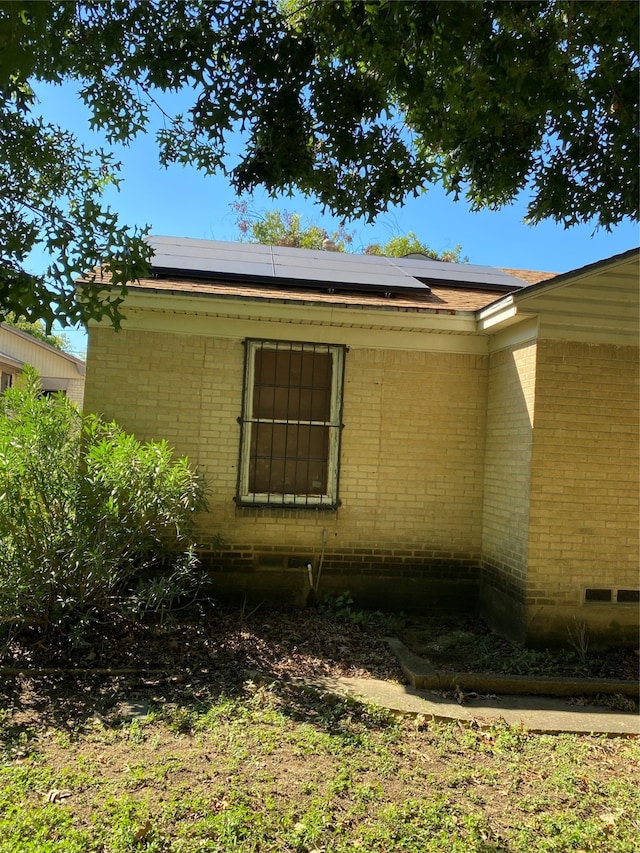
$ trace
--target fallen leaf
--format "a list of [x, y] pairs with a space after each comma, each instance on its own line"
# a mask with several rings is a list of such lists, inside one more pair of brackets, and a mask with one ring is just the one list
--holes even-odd
[[138, 828], [134, 835], [134, 843], [138, 843], [148, 837], [149, 833], [151, 832], [152, 826], [149, 820], [145, 822], [145, 823]]
[[601, 813], [598, 818], [604, 823], [609, 826], [614, 826], [623, 813], [623, 810], [618, 810], [615, 812], [609, 811]]
[[68, 790], [51, 789], [44, 795], [46, 802], [51, 803], [56, 803], [63, 799], [68, 798], [72, 796], [72, 792]]

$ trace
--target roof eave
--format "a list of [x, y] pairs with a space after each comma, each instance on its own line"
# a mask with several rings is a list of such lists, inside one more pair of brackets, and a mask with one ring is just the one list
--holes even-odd
[[636, 247], [613, 256], [558, 275], [556, 278], [530, 285], [513, 294], [518, 303], [523, 303], [542, 294], [547, 293], [594, 274], [604, 272], [607, 268], [619, 266], [640, 253], [640, 248]]
[[51, 345], [5, 322], [1, 322], [0, 327], [5, 330], [57, 356], [61, 357], [75, 365], [80, 375], [84, 375], [85, 371], [85, 362], [72, 354]]
[[477, 327], [477, 331], [481, 333], [489, 333], [510, 325], [519, 321], [519, 314], [518, 307], [514, 298], [514, 294], [510, 294], [476, 311]]
[[230, 294], [208, 294], [188, 293], [178, 290], [160, 290], [145, 286], [131, 286], [125, 307], [125, 325], [126, 321], [126, 307], [135, 310], [147, 309], [171, 311], [216, 316], [270, 317], [274, 320], [277, 316], [290, 321], [295, 318], [308, 322], [310, 306], [314, 309], [314, 324], [330, 324], [335, 323], [339, 315], [350, 316], [350, 322], [359, 324], [365, 322], [381, 327], [405, 327], [409, 325], [417, 329], [438, 328], [443, 331], [472, 334], [476, 332], [476, 310], [467, 310], [426, 306], [411, 307], [388, 305], [369, 305], [314, 301], [311, 292], [306, 298], [298, 300], [265, 296]]

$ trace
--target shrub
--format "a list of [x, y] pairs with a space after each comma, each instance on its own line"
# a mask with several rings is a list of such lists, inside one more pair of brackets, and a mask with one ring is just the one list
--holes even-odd
[[196, 512], [205, 508], [203, 481], [189, 466], [187, 458], [174, 459], [172, 450], [165, 441], [141, 443], [116, 425], [94, 416], [82, 416], [74, 404], [62, 395], [43, 397], [37, 375], [29, 368], [25, 370], [23, 387], [8, 389], [0, 400], [0, 620], [40, 625], [46, 631], [56, 628], [75, 632], [80, 625], [123, 608], [140, 579], [179, 565], [193, 565], [192, 542]]

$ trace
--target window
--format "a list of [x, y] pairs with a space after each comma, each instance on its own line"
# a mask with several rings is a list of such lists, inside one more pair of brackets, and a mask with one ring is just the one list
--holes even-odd
[[13, 386], [13, 376], [11, 373], [1, 372], [0, 379], [0, 393], [4, 391]]
[[246, 344], [244, 397], [241, 421], [241, 446], [237, 502], [241, 505], [283, 505], [309, 507], [336, 507], [338, 500], [338, 474], [344, 353], [344, 347], [334, 345], [248, 340]]

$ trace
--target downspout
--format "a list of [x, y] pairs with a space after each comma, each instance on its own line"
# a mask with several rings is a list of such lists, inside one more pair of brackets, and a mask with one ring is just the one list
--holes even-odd
[[320, 557], [318, 565], [318, 571], [314, 583], [313, 572], [313, 566], [311, 562], [305, 564], [308, 574], [310, 592], [313, 592], [313, 598], [317, 599], [319, 591], [321, 577], [326, 547], [328, 540], [328, 529], [322, 529], [322, 544]]

